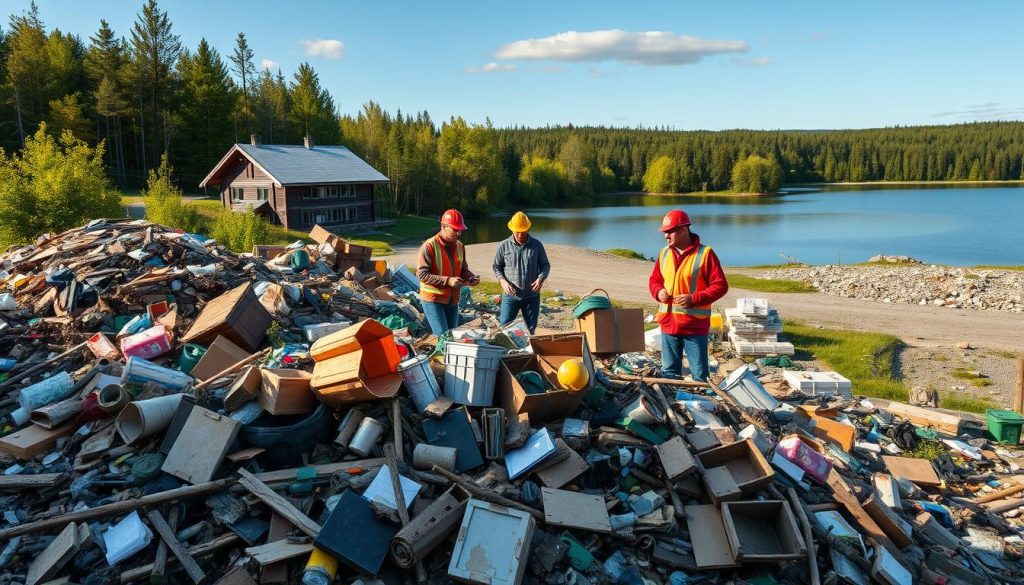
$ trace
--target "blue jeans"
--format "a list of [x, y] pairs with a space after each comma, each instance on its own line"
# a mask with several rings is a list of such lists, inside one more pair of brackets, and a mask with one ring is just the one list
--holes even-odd
[[535, 331], [538, 321], [540, 309], [540, 303], [541, 299], [539, 295], [531, 298], [524, 299], [506, 294], [502, 294], [499, 318], [500, 324], [504, 325], [514, 320], [521, 310], [525, 322], [531, 334]]
[[682, 358], [684, 351], [687, 359], [692, 377], [696, 381], [706, 382], [708, 378], [709, 367], [708, 362], [708, 335], [670, 335], [663, 332], [661, 337], [662, 341], [662, 373], [665, 378], [680, 378], [682, 370]]
[[422, 301], [424, 315], [433, 334], [439, 336], [460, 324], [459, 304], [448, 304]]

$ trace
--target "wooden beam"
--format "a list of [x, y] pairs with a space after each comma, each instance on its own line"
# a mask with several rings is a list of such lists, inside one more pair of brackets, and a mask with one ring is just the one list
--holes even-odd
[[48, 474], [25, 475], [0, 476], [0, 490], [15, 489], [41, 489], [58, 485], [67, 479], [67, 475], [63, 473], [46, 473]]
[[[153, 568], [151, 574], [151, 580], [158, 583], [164, 582], [166, 563], [168, 556], [168, 547], [166, 542], [162, 538], [159, 542], [153, 564]], [[172, 504], [167, 523], [172, 532], [176, 532], [180, 507]]]
[[[216, 538], [209, 542], [196, 545], [188, 548], [187, 551], [193, 557], [201, 557], [211, 554], [217, 550], [234, 545], [242, 541], [241, 537], [231, 531]], [[153, 564], [151, 563], [124, 571], [120, 576], [120, 583], [127, 583], [149, 577], [153, 568]], [[176, 558], [170, 558], [167, 563], [176, 562]]]
[[1016, 390], [1015, 396], [1014, 409], [1016, 413], [1024, 413], [1024, 358], [1018, 358], [1017, 363]]
[[321, 526], [308, 517], [283, 497], [274, 491], [252, 474], [244, 469], [240, 469], [238, 473], [242, 476], [239, 483], [274, 510], [283, 516], [303, 532], [312, 538], [316, 538], [321, 530]]
[[935, 409], [928, 409], [897, 402], [890, 402], [883, 409], [906, 420], [919, 426], [933, 427], [945, 433], [955, 436], [959, 435], [963, 420], [961, 416], [940, 412]]
[[650, 384], [661, 384], [691, 388], [708, 388], [711, 384], [704, 382], [656, 377], [650, 377], [625, 374], [612, 374], [608, 378], [631, 381], [641, 381]]
[[1017, 493], [1024, 491], [1024, 475], [1019, 475], [1012, 478], [1017, 484], [971, 499], [966, 500], [972, 503], [981, 504], [996, 501]]
[[187, 574], [197, 585], [205, 579], [205, 574], [188, 551], [176, 538], [173, 530], [157, 509], [151, 509], [146, 511], [147, 516], [156, 531], [170, 550], [182, 565]]

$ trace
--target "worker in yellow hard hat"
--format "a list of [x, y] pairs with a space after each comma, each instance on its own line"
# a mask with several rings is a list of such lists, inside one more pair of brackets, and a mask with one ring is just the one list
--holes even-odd
[[528, 234], [532, 224], [527, 215], [520, 211], [512, 216], [507, 225], [513, 234], [497, 246], [493, 267], [494, 274], [503, 289], [499, 319], [502, 325], [506, 324], [514, 320], [520, 312], [530, 332], [534, 332], [538, 323], [540, 304], [540, 292], [550, 272], [550, 265], [542, 243]]

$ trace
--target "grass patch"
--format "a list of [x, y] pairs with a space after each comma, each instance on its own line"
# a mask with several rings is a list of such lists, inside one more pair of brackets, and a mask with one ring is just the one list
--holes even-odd
[[[558, 306], [572, 306], [579, 302], [580, 298], [576, 296], [564, 294], [559, 295], [557, 291], [546, 289], [542, 289], [540, 295], [543, 302], [549, 305]], [[500, 285], [497, 281], [481, 281], [473, 290], [474, 295], [479, 295], [488, 296], [499, 295], [503, 292]], [[559, 296], [565, 298], [557, 301], [552, 299]]]
[[942, 442], [938, 441], [924, 439], [919, 441], [917, 446], [913, 451], [908, 451], [904, 454], [906, 457], [930, 460], [934, 460], [947, 451]]
[[737, 288], [759, 292], [802, 293], [816, 292], [815, 288], [809, 285], [799, 281], [782, 279], [761, 279], [739, 274], [727, 275], [727, 279], [731, 288]]
[[991, 379], [971, 371], [966, 370], [962, 368], [958, 368], [950, 371], [950, 376], [956, 379], [968, 381], [973, 385], [977, 387], [985, 387], [990, 386], [994, 383]]
[[989, 356], [1002, 358], [1007, 359], [1017, 359], [1019, 356], [1013, 352], [1001, 350], [992, 350], [988, 352]]
[[634, 250], [625, 248], [611, 248], [604, 251], [609, 254], [630, 259], [647, 260], [642, 254]]
[[988, 270], [1005, 270], [1020, 271], [1024, 271], [1024, 265], [976, 265], [971, 268], [977, 269]]
[[786, 321], [784, 329], [786, 338], [793, 343], [798, 352], [806, 353], [822, 361], [834, 370], [851, 380], [854, 392], [861, 395], [905, 402], [908, 397], [908, 391], [904, 384], [893, 377], [895, 355], [901, 344], [899, 338], [888, 334], [826, 329], [820, 329], [798, 322]]
[[810, 267], [811, 265], [799, 262], [786, 262], [788, 263], [765, 264], [732, 267], [730, 268], [743, 269], [777, 269], [800, 268]]
[[931, 361], [942, 362], [948, 362], [950, 358], [948, 356], [939, 354], [940, 355], [936, 355], [930, 356]]
[[939, 404], [941, 408], [952, 410], [976, 413], [983, 413], [989, 409], [996, 408], [999, 406], [994, 401], [987, 397], [943, 396], [940, 392], [940, 399]]

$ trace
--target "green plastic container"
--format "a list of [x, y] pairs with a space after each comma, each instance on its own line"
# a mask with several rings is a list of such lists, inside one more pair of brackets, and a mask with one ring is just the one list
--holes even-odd
[[194, 367], [207, 351], [206, 347], [197, 344], [187, 343], [183, 347], [179, 359], [179, 366], [182, 372], [187, 374], [191, 372]]
[[1009, 410], [997, 409], [990, 409], [986, 411], [988, 431], [989, 436], [995, 441], [1007, 443], [1014, 445], [1019, 444], [1022, 430], [1024, 426], [1024, 417], [1017, 413]]

